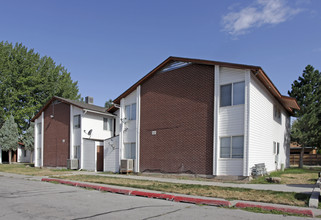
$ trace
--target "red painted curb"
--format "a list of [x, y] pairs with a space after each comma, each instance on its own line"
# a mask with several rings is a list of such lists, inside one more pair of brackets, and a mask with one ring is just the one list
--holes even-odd
[[258, 208], [266, 210], [273, 210], [280, 211], [288, 213], [299, 214], [313, 217], [314, 215], [312, 211], [307, 209], [303, 209], [289, 208], [285, 208], [273, 206], [265, 205], [258, 205], [247, 203], [241, 202], [237, 202], [239, 203], [236, 203], [235, 207], [239, 208], [243, 208], [252, 207]]
[[58, 179], [48, 178], [42, 178], [41, 182], [42, 181], [51, 182], [58, 182], [62, 184], [66, 184], [75, 186], [79, 187], [97, 189], [95, 190], [105, 191], [113, 193], [117, 193], [127, 195], [142, 196], [150, 198], [164, 199], [177, 202], [185, 202], [197, 204], [213, 205], [218, 206], [222, 206], [231, 207], [231, 202], [222, 200], [206, 199], [194, 198], [188, 197], [169, 195], [170, 194], [155, 193], [140, 191], [133, 191], [125, 189], [120, 189], [109, 187], [100, 186], [89, 184], [70, 181]]
[[212, 205], [219, 206], [223, 206], [230, 207], [231, 205], [232, 204], [228, 201], [221, 200], [207, 199], [196, 198], [188, 197], [179, 196], [175, 196], [174, 199], [174, 201], [179, 202], [184, 202], [198, 204]]
[[132, 195], [137, 196], [141, 196], [151, 198], [159, 198], [163, 195], [162, 194], [158, 193], [145, 192], [141, 191], [133, 191], [129, 194]]
[[130, 190], [124, 189], [120, 189], [109, 187], [100, 186], [99, 189], [101, 191], [105, 191], [113, 193], [123, 194], [126, 195], [130, 195], [132, 191]]

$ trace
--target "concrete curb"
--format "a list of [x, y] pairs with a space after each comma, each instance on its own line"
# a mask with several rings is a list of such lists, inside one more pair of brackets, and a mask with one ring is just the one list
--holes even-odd
[[271, 205], [256, 204], [244, 202], [232, 202], [222, 199], [199, 198], [190, 196], [186, 196], [174, 195], [163, 193], [148, 192], [144, 191], [127, 189], [116, 188], [107, 186], [103, 186], [91, 184], [77, 182], [59, 179], [51, 178], [42, 178], [41, 181], [50, 182], [57, 182], [63, 184], [80, 187], [87, 188], [95, 189], [95, 190], [108, 192], [121, 194], [135, 196], [140, 196], [149, 198], [162, 199], [175, 202], [181, 202], [197, 204], [216, 206], [223, 207], [249, 208], [254, 207], [266, 210], [275, 210], [285, 212], [291, 214], [298, 214], [313, 217], [314, 215], [313, 210], [299, 208], [279, 207], [281, 206], [271, 204]]
[[309, 207], [312, 208], [318, 208], [319, 203], [320, 191], [320, 183], [321, 179], [320, 177], [317, 181], [315, 186], [311, 194], [311, 196], [309, 200]]
[[271, 205], [260, 205], [243, 202], [237, 202], [235, 205], [236, 208], [259, 208], [265, 210], [271, 210], [280, 211], [293, 214], [297, 214], [302, 215], [314, 217], [314, 212], [313, 214], [312, 210], [307, 209], [289, 208], [287, 208], [279, 207]]

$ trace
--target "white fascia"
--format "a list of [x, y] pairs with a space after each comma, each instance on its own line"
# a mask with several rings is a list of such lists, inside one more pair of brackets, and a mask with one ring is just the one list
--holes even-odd
[[44, 110], [41, 115], [42, 120], [41, 123], [41, 130], [42, 128], [41, 135], [41, 162], [40, 166], [43, 167], [43, 163], [44, 147]]
[[70, 105], [70, 138], [69, 136], [70, 140], [70, 159], [73, 159], [74, 153], [74, 148], [73, 150], [74, 142], [73, 126], [73, 105]]
[[119, 164], [121, 164], [121, 162], [123, 151], [124, 142], [123, 144], [124, 135], [124, 123], [122, 119], [124, 118], [125, 114], [125, 101], [123, 97], [120, 101], [119, 116], [120, 114], [119, 119], [120, 120], [119, 123], [120, 128], [119, 137]]
[[245, 70], [245, 96], [244, 115], [244, 138], [243, 157], [243, 176], [249, 176], [249, 132], [250, 108], [250, 86], [251, 74], [250, 70]]
[[218, 135], [219, 127], [219, 107], [220, 87], [219, 79], [220, 71], [220, 67], [219, 65], [215, 65], [214, 76], [214, 99], [213, 126], [213, 174], [215, 177], [218, 173], [218, 153], [219, 139]]
[[136, 95], [136, 155], [135, 166], [135, 170], [136, 172], [140, 172], [140, 166], [139, 168], [140, 160], [140, 125], [141, 107], [141, 88], [140, 84], [137, 88]]

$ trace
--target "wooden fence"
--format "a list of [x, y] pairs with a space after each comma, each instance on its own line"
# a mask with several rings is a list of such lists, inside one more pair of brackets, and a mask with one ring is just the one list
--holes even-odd
[[[303, 157], [303, 165], [321, 165], [321, 154], [305, 154]], [[291, 154], [290, 157], [290, 165], [293, 166], [298, 166], [299, 164], [300, 158], [300, 154]]]

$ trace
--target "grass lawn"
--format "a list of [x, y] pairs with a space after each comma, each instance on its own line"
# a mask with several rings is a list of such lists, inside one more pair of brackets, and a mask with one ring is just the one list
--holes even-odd
[[261, 190], [256, 190], [240, 188], [209, 186], [198, 185], [182, 184], [168, 183], [155, 181], [139, 180], [110, 177], [95, 175], [97, 176], [89, 175], [75, 175], [71, 176], [60, 176], [60, 178], [71, 180], [105, 184], [137, 188], [160, 191], [163, 192], [176, 193], [189, 195], [204, 196], [209, 197], [222, 198], [230, 200], [242, 200], [262, 202], [282, 204], [300, 206], [307, 206], [309, 195], [297, 193], [285, 192], [280, 192]]
[[[315, 184], [318, 178], [318, 172], [321, 172], [321, 168], [319, 167], [313, 167], [307, 168], [309, 167], [304, 167], [303, 169], [295, 167], [291, 168], [288, 168], [283, 171], [279, 171], [271, 172], [269, 176], [272, 177], [281, 177], [281, 184]], [[267, 176], [263, 176], [256, 179], [254, 179], [249, 183], [256, 184], [268, 184], [268, 183], [265, 179]]]
[[72, 172], [65, 169], [58, 169], [40, 168], [36, 168], [31, 164], [22, 164], [18, 163], [20, 164], [0, 164], [0, 172], [4, 172], [11, 173], [27, 175], [36, 176], [50, 176], [54, 175], [67, 174]]

